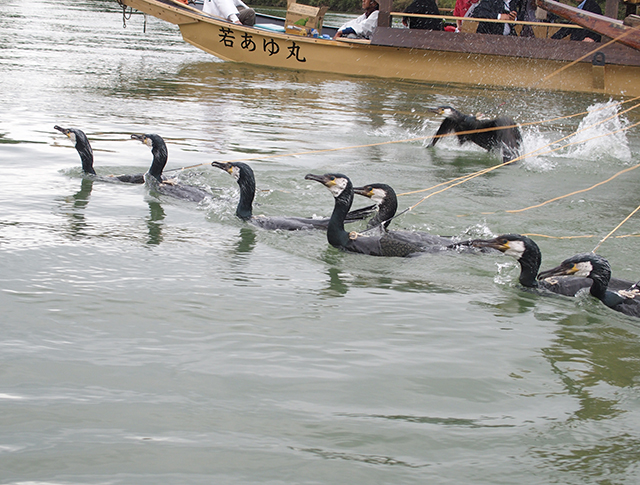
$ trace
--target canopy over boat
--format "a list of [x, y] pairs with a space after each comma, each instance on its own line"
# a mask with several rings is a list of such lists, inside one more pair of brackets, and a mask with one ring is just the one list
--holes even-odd
[[[640, 95], [640, 50], [618, 43], [592, 43], [550, 39], [551, 35], [564, 24], [529, 22], [511, 22], [517, 30], [527, 25], [532, 27], [536, 37], [529, 37], [476, 34], [474, 24], [479, 20], [464, 18], [462, 32], [434, 31], [399, 28], [392, 22], [392, 18], [406, 16], [428, 16], [391, 11], [391, 0], [381, 0], [378, 26], [371, 39], [331, 39], [337, 29], [324, 26], [321, 33], [328, 39], [285, 33], [284, 18], [259, 16], [254, 27], [239, 25], [205, 14], [199, 9], [176, 0], [116, 0], [121, 4], [178, 25], [185, 41], [223, 60], [279, 68], [439, 83], [459, 83], [477, 86], [500, 86], [516, 88], [530, 88], [636, 96]], [[454, 22], [459, 17], [441, 16], [444, 21]], [[493, 22], [489, 18], [481, 22]]]

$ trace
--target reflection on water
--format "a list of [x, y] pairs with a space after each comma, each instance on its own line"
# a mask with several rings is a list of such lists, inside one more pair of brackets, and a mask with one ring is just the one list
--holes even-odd
[[81, 186], [80, 190], [72, 195], [71, 198], [64, 201], [66, 203], [71, 203], [70, 207], [62, 209], [69, 219], [69, 223], [67, 229], [67, 234], [70, 239], [76, 239], [88, 237], [88, 231], [89, 225], [85, 218], [85, 210], [88, 205], [93, 186], [93, 181], [91, 177], [81, 178]]
[[[616, 421], [627, 422], [630, 427], [635, 420], [621, 404], [617, 389], [635, 387], [640, 373], [640, 362], [636, 359], [627, 359], [628, 355], [638, 355], [640, 348], [637, 332], [631, 333], [625, 329], [604, 324], [600, 319], [586, 315], [573, 315], [560, 319], [556, 332], [556, 338], [550, 347], [542, 349], [542, 353], [565, 388], [568, 395], [574, 397], [577, 407], [566, 419], [553, 425], [554, 430], [567, 436], [565, 445], [536, 445], [532, 451], [550, 466], [564, 472], [576, 472], [598, 479], [606, 479], [610, 474], [623, 476], [632, 470], [638, 460], [633, 451], [640, 448], [640, 439], [623, 428], [619, 429]], [[595, 421], [604, 423], [610, 422], [609, 426], [601, 427], [609, 431], [601, 434], [590, 430], [588, 424]], [[588, 428], [582, 429], [580, 423], [586, 424]]]
[[[446, 139], [433, 149], [425, 147], [442, 120], [427, 109], [447, 104], [469, 113], [510, 114], [520, 123], [559, 118], [551, 123], [523, 127], [526, 148], [546, 145], [611, 112], [562, 118], [610, 102], [599, 96], [466, 88], [266, 69], [221, 62], [182, 42], [177, 27], [154, 19], [133, 15], [124, 30], [118, 2], [94, 0], [0, 2], [0, 104], [0, 173], [5, 184], [0, 192], [0, 400], [2, 404], [0, 469], [5, 482], [256, 483], [347, 483], [566, 484], [638, 482], [639, 324], [588, 299], [546, 298], [518, 287], [516, 264], [499, 255], [434, 254], [408, 260], [348, 254], [330, 247], [322, 231], [264, 231], [236, 219], [237, 186], [209, 162], [248, 158], [258, 176], [257, 206], [268, 215], [328, 215], [334, 206], [331, 195], [304, 180], [305, 173], [343, 172], [357, 185], [388, 182], [400, 195], [399, 210], [414, 207], [393, 221], [393, 228], [465, 237], [484, 237], [507, 232], [602, 237], [637, 205], [637, 174], [630, 173], [594, 191], [523, 213], [506, 213], [592, 185], [639, 161], [640, 138], [634, 130], [506, 167], [419, 202], [427, 193], [417, 191], [499, 163], [498, 156]], [[100, 151], [98, 173], [140, 172], [149, 168], [149, 147], [130, 141], [129, 133], [160, 133], [169, 144], [168, 169], [199, 165], [178, 173], [180, 181], [235, 194], [198, 205], [150, 197], [143, 187], [109, 183], [82, 177], [75, 152], [50, 127], [61, 121], [88, 130]], [[602, 249], [618, 277], [637, 280], [637, 239], [609, 239]], [[593, 240], [538, 238], [545, 268], [593, 247]], [[636, 122], [639, 115], [632, 110], [606, 130]], [[624, 230], [637, 233], [633, 217]]]
[[159, 245], [163, 240], [162, 230], [163, 228], [163, 222], [166, 215], [160, 203], [156, 201], [149, 200], [147, 201], [149, 208], [149, 216], [147, 220], [148, 234], [147, 245]]
[[255, 248], [256, 244], [256, 238], [255, 229], [251, 227], [242, 227], [239, 232], [239, 237], [235, 249], [236, 254], [249, 253]]

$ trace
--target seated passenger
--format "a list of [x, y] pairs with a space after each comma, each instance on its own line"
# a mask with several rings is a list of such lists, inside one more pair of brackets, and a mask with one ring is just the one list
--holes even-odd
[[[538, 22], [539, 20], [536, 16], [537, 7], [536, 0], [525, 0], [521, 5], [521, 7], [518, 12], [517, 20], [523, 21], [534, 22]], [[524, 25], [520, 33], [520, 37], [535, 37], [535, 35], [532, 26], [528, 25]], [[547, 12], [543, 10], [543, 12]]]
[[[504, 20], [516, 20], [517, 16], [517, 11], [515, 5], [511, 6], [506, 0], [480, 0], [471, 15], [474, 18], [482, 18]], [[480, 22], [475, 32], [480, 33], [498, 35], [506, 35], [515, 34], [515, 31], [507, 24], [492, 22]], [[518, 0], [512, 0], [513, 5]]]
[[240, 0], [204, 0], [203, 7], [203, 12], [215, 16], [220, 17], [234, 23], [252, 26], [255, 24], [255, 10], [249, 7]]
[[[437, 30], [442, 30], [443, 28], [441, 19], [409, 17], [403, 17], [402, 21], [403, 25], [412, 29]], [[441, 15], [435, 0], [414, 0], [404, 11], [404, 13], [426, 14], [433, 15]]]
[[[458, 17], [469, 17], [472, 13], [479, 0], [456, 0], [455, 6], [453, 12], [453, 16]], [[462, 25], [463, 20], [456, 20], [457, 30], [458, 32]]]
[[[561, 39], [570, 34], [570, 40], [590, 42], [601, 42], [601, 35], [584, 29], [571, 29], [563, 27], [550, 37], [553, 39]], [[602, 15], [601, 9], [596, 0], [583, 0], [576, 8]]]
[[362, 0], [362, 6], [364, 13], [360, 16], [343, 24], [338, 30], [334, 38], [335, 39], [340, 37], [357, 38], [362, 38], [369, 39], [375, 30], [378, 24], [378, 12], [379, 6], [376, 0]]

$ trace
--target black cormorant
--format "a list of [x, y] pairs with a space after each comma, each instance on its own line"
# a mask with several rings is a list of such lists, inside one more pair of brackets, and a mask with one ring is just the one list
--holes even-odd
[[368, 229], [373, 229], [380, 226], [382, 232], [392, 232], [408, 240], [425, 246], [425, 250], [434, 251], [449, 249], [454, 249], [464, 252], [470, 248], [467, 244], [458, 245], [459, 240], [453, 237], [448, 237], [440, 236], [419, 231], [388, 230], [389, 225], [397, 210], [397, 196], [394, 189], [387, 184], [375, 183], [366, 185], [362, 187], [354, 187], [353, 190], [355, 194], [361, 195], [369, 198], [375, 203], [376, 213], [368, 222]]
[[[524, 287], [544, 289], [554, 293], [569, 296], [575, 296], [580, 290], [591, 287], [591, 280], [585, 278], [571, 277], [539, 277], [538, 273], [541, 263], [541, 253], [537, 244], [528, 237], [517, 234], [505, 234], [489, 240], [473, 240], [468, 243], [479, 248], [490, 248], [498, 250], [505, 254], [514, 258], [519, 262], [521, 269], [519, 281]], [[616, 288], [629, 288], [633, 283], [617, 279], [611, 281]]]
[[[240, 198], [236, 210], [237, 217], [265, 229], [275, 230], [276, 229], [286, 230], [319, 229], [326, 229], [329, 222], [329, 218], [321, 218], [317, 219], [311, 218], [293, 217], [277, 216], [279, 217], [253, 216], [253, 202], [255, 195], [255, 177], [252, 168], [248, 165], [242, 162], [218, 162], [214, 161], [211, 165], [225, 171], [232, 175], [236, 180], [239, 186], [240, 192]], [[353, 222], [367, 217], [373, 210], [374, 206], [357, 210], [356, 214], [348, 216], [348, 222]]]
[[[75, 147], [79, 154], [82, 162], [82, 169], [85, 174], [97, 176], [93, 166], [94, 159], [92, 149], [88, 139], [83, 131], [75, 128], [63, 128], [57, 125], [54, 128], [67, 136], [74, 143]], [[139, 174], [123, 175], [100, 177], [101, 180], [111, 181], [114, 179], [125, 183], [140, 184], [144, 183], [144, 175], [140, 172]]]
[[432, 139], [429, 146], [433, 146], [437, 143], [441, 136], [452, 132], [456, 133], [477, 130], [482, 130], [504, 126], [508, 128], [465, 134], [463, 133], [456, 135], [460, 144], [470, 141], [489, 151], [501, 149], [503, 164], [519, 156], [522, 144], [522, 134], [512, 118], [507, 116], [500, 116], [494, 119], [479, 119], [472, 115], [466, 115], [449, 106], [442, 106], [431, 110], [432, 111], [445, 117], [436, 134]]
[[335, 173], [321, 175], [306, 174], [305, 179], [320, 182], [331, 191], [335, 199], [333, 212], [330, 218], [327, 230], [327, 240], [333, 246], [348, 251], [377, 256], [390, 256], [405, 257], [426, 251], [425, 245], [414, 241], [394, 232], [373, 235], [349, 233], [344, 228], [345, 218], [352, 204], [354, 195], [353, 186], [349, 178], [344, 175]]
[[196, 202], [200, 202], [206, 198], [211, 197], [210, 193], [198, 187], [182, 184], [169, 180], [163, 180], [163, 171], [168, 159], [168, 153], [166, 145], [162, 137], [156, 134], [132, 134], [130, 138], [138, 140], [151, 148], [153, 159], [152, 163], [148, 171], [144, 176], [145, 183], [153, 190], [161, 194], [177, 198], [184, 199]]
[[563, 261], [560, 265], [552, 269], [540, 273], [540, 277], [546, 277], [572, 275], [578, 277], [586, 278], [591, 281], [590, 294], [602, 301], [605, 305], [614, 310], [630, 316], [640, 317], [640, 289], [637, 282], [623, 290], [613, 291], [609, 288], [611, 273], [610, 265], [606, 259], [594, 253], [585, 253], [576, 255]]

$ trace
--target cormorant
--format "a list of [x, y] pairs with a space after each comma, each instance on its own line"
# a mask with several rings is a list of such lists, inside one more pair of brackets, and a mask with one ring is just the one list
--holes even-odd
[[153, 160], [149, 170], [144, 176], [144, 181], [150, 188], [163, 195], [199, 202], [206, 198], [211, 197], [210, 193], [198, 187], [182, 184], [169, 180], [163, 180], [163, 171], [168, 159], [168, 153], [166, 145], [162, 137], [156, 134], [132, 134], [130, 138], [138, 140], [152, 149]]
[[501, 116], [490, 120], [478, 119], [472, 115], [466, 115], [449, 106], [442, 106], [430, 110], [445, 117], [436, 134], [431, 141], [429, 147], [435, 146], [441, 136], [452, 132], [456, 133], [477, 130], [482, 130], [504, 126], [509, 128], [457, 135], [458, 140], [460, 144], [470, 141], [489, 151], [501, 149], [503, 164], [519, 156], [522, 144], [522, 136], [520, 130], [512, 118], [507, 116]]
[[[543, 272], [539, 277], [538, 273], [541, 263], [541, 253], [537, 244], [528, 237], [517, 234], [505, 234], [489, 240], [473, 240], [468, 242], [475, 247], [496, 249], [514, 258], [519, 262], [521, 269], [519, 281], [524, 287], [544, 289], [554, 293], [569, 296], [575, 296], [580, 290], [591, 287], [591, 279], [567, 276], [563, 277], [553, 277], [545, 276]], [[611, 282], [617, 288], [629, 288], [633, 283], [622, 280], [616, 279]]]
[[[240, 192], [240, 198], [236, 210], [236, 216], [242, 220], [249, 222], [264, 229], [275, 230], [275, 229], [288, 230], [315, 229], [326, 229], [329, 222], [329, 218], [322, 218], [280, 217], [254, 216], [252, 212], [252, 206], [255, 195], [255, 178], [254, 173], [250, 166], [242, 162], [218, 162], [214, 161], [211, 165], [225, 171], [232, 175], [236, 180], [239, 186]], [[348, 222], [354, 222], [362, 219], [368, 216], [373, 210], [374, 206], [370, 206], [351, 213], [348, 217]]]
[[592, 281], [590, 289], [590, 294], [602, 301], [605, 305], [614, 310], [630, 316], [640, 317], [640, 289], [637, 283], [632, 285], [625, 290], [612, 291], [609, 287], [611, 272], [610, 265], [606, 259], [593, 253], [585, 253], [576, 255], [563, 261], [560, 265], [552, 269], [540, 273], [540, 277], [547, 277], [567, 275], [572, 275], [578, 277], [587, 278]]
[[331, 191], [335, 200], [333, 213], [330, 218], [327, 230], [327, 240], [333, 246], [348, 251], [377, 256], [391, 256], [404, 257], [425, 251], [425, 245], [406, 238], [399, 234], [392, 232], [386, 232], [382, 234], [372, 235], [349, 233], [344, 229], [345, 218], [352, 204], [354, 195], [353, 186], [348, 176], [336, 173], [329, 173], [322, 175], [306, 174], [305, 179], [320, 182]]
[[[54, 128], [67, 136], [74, 143], [75, 147], [79, 154], [82, 162], [82, 168], [84, 173], [90, 175], [97, 176], [93, 166], [94, 159], [92, 149], [88, 139], [83, 131], [73, 128], [65, 128], [55, 125]], [[101, 177], [102, 180], [112, 181], [114, 179], [125, 183], [140, 184], [144, 183], [144, 177], [142, 173], [137, 174], [123, 175]]]
[[379, 227], [382, 232], [392, 232], [403, 237], [407, 240], [411, 240], [426, 247], [431, 246], [428, 250], [436, 251], [448, 249], [453, 249], [464, 251], [469, 248], [466, 244], [458, 245], [458, 239], [451, 237], [445, 237], [431, 234], [419, 231], [408, 231], [388, 230], [389, 225], [396, 212], [398, 204], [395, 190], [387, 184], [375, 183], [366, 185], [362, 187], [354, 187], [353, 190], [355, 194], [361, 195], [369, 198], [375, 203], [376, 213], [368, 222], [368, 229], [373, 229]]

